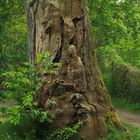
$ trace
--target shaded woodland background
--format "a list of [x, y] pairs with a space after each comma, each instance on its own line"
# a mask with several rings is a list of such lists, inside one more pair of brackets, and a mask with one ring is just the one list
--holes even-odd
[[[105, 83], [108, 89], [114, 104], [117, 107], [129, 110], [135, 112], [140, 112], [140, 7], [140, 2], [137, 0], [125, 0], [121, 1], [109, 0], [97, 0], [99, 1], [88, 0], [89, 15], [91, 22], [91, 28], [93, 35], [94, 46], [96, 50], [99, 65], [104, 78]], [[23, 62], [28, 62], [28, 46], [26, 20], [25, 3], [20, 0], [12, 0], [8, 1], [2, 0], [0, 2], [0, 99], [2, 100], [6, 95], [6, 90], [2, 84], [3, 80], [4, 80], [2, 74], [10, 70], [16, 70], [18, 67], [23, 65]]]

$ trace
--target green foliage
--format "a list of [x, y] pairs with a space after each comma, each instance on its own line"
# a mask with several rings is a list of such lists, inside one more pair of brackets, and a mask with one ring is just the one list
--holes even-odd
[[24, 6], [23, 1], [19, 0], [1, 0], [0, 3], [0, 45], [0, 98], [3, 97], [4, 92], [5, 92], [2, 86], [2, 81], [5, 80], [1, 77], [2, 73], [7, 71], [11, 65], [16, 66], [17, 66], [28, 60], [28, 54], [27, 39], [26, 20], [25, 10]]
[[16, 1], [12, 0], [8, 1], [2, 0], [0, 4], [0, 26], [0, 34], [1, 32], [0, 41], [0, 56], [1, 62], [0, 60], [0, 65], [2, 68], [2, 70], [5, 70], [8, 66], [10, 64], [19, 64], [19, 63], [24, 61], [27, 60], [27, 36], [26, 23], [26, 19], [23, 2], [19, 0]]
[[107, 124], [108, 133], [107, 137], [106, 137], [101, 140], [130, 140], [129, 137], [130, 139], [130, 134], [127, 132], [122, 132], [118, 130], [111, 124]]
[[103, 75], [103, 79], [108, 90], [111, 95], [112, 93], [112, 82], [111, 77], [112, 79], [112, 75], [109, 71], [108, 73], [104, 73]]
[[[139, 30], [140, 28], [140, 14], [139, 1], [135, 0], [97, 0], [99, 1], [88, 0], [90, 18], [91, 20], [94, 43], [95, 45], [98, 58], [100, 67], [102, 72], [104, 76], [104, 79], [110, 93], [114, 95], [114, 96], [118, 96], [126, 99], [130, 101], [135, 101], [139, 102], [139, 90], [140, 92], [139, 84], [138, 80], [139, 78], [138, 74], [130, 74], [129, 72], [129, 78], [124, 80], [125, 75], [125, 71], [123, 70], [114, 72], [112, 78], [112, 65], [115, 63], [119, 64], [123, 64], [125, 63], [130, 65], [134, 67], [140, 68], [140, 46], [139, 48], [140, 40]], [[122, 65], [122, 69], [124, 68]]]
[[[3, 140], [18, 140], [16, 139], [25, 140], [30, 140], [41, 139], [36, 137], [35, 128], [33, 122], [31, 122], [31, 120], [22, 121], [19, 126], [14, 126], [7, 122], [0, 125], [0, 138]], [[71, 127], [67, 127], [63, 129], [55, 130], [48, 130], [48, 128], [42, 128], [46, 130], [45, 131], [44, 135], [42, 136], [41, 137], [42, 140], [80, 140], [78, 134], [79, 129], [81, 125], [80, 123], [77, 124]], [[40, 132], [40, 130], [37, 131]]]
[[[78, 139], [78, 131], [80, 127], [80, 123], [77, 124], [71, 127], [67, 127], [63, 129], [55, 130], [51, 130], [50, 128], [53, 121], [46, 110], [42, 110], [44, 109], [38, 107], [38, 103], [35, 99], [37, 93], [41, 87], [42, 83], [41, 78], [41, 76], [48, 74], [57, 74], [56, 70], [53, 69], [61, 66], [61, 64], [59, 63], [52, 63], [50, 60], [50, 56], [48, 52], [45, 52], [37, 56], [36, 64], [38, 65], [38, 69], [36, 69], [33, 65], [26, 63], [25, 63], [21, 66], [17, 67], [15, 70], [11, 69], [11, 70], [2, 74], [2, 77], [3, 75], [5, 80], [3, 83], [6, 90], [6, 95], [8, 100], [13, 100], [15, 105], [11, 106], [7, 106], [6, 109], [0, 109], [3, 113], [4, 117], [8, 117], [9, 122], [20, 128], [22, 123], [22, 129], [24, 132], [21, 136], [28, 139], [35, 139], [41, 137], [45, 137], [46, 140], [50, 140], [54, 139], [61, 140], [68, 140], [72, 138], [76, 135]], [[9, 138], [7, 139], [12, 139], [15, 137], [12, 135], [8, 134]], [[31, 128], [29, 132], [27, 132], [27, 128]], [[28, 127], [23, 124], [28, 124], [29, 126]], [[17, 130], [14, 131], [17, 133]]]
[[[107, 71], [103, 74], [103, 78], [109, 92], [114, 98], [117, 97], [121, 100], [122, 99], [128, 101], [128, 103], [135, 104], [139, 104], [140, 94], [139, 95], [140, 89], [139, 87], [140, 83], [140, 70], [127, 64], [123, 63], [119, 63], [115, 64], [115, 62], [112, 66], [112, 69], [108, 69], [108, 71]], [[120, 105], [119, 107], [121, 107], [121, 103], [119, 101]]]
[[37, 56], [37, 58], [36, 63], [40, 65], [39, 66], [38, 72], [42, 75], [46, 74], [44, 75], [49, 74], [57, 74], [58, 73], [55, 69], [54, 71], [54, 67], [61, 67], [61, 63], [54, 63], [51, 61], [50, 60], [50, 56], [48, 52], [44, 52], [40, 54]]
[[52, 63], [50, 60], [48, 52], [45, 52], [37, 56], [37, 62], [40, 68], [37, 70], [33, 65], [26, 63], [25, 63], [14, 70], [11, 70], [2, 74], [3, 77], [4, 75], [5, 82], [4, 80], [3, 84], [6, 90], [6, 94], [8, 99], [12, 99], [16, 102], [14, 106], [6, 108], [8, 109], [9, 118], [11, 123], [12, 122], [14, 124], [18, 124], [22, 118], [26, 118], [26, 116], [30, 117], [34, 120], [38, 119], [41, 122], [47, 121], [49, 122], [51, 121], [46, 111], [44, 111], [40, 108], [38, 108], [38, 105], [35, 99], [34, 99], [37, 93], [41, 87], [42, 83], [41, 78], [41, 76], [47, 73], [52, 74], [56, 74], [56, 71], [52, 68], [58, 66], [61, 64]]
[[108, 135], [100, 140], [139, 140], [140, 138], [140, 129], [136, 128], [133, 127], [128, 125], [126, 126], [128, 129], [128, 131], [124, 132], [117, 130], [112, 124], [108, 124], [107, 127], [108, 131]]
[[126, 64], [115, 64], [113, 65], [112, 80], [112, 94], [117, 97], [124, 98], [128, 100], [133, 102], [137, 102], [138, 103], [140, 99], [140, 87], [139, 89], [140, 81], [140, 70], [136, 68], [130, 66]]
[[134, 103], [128, 100], [123, 98], [122, 100], [122, 98], [118, 98], [114, 96], [113, 95], [112, 100], [113, 105], [117, 107], [118, 108], [119, 108], [132, 112], [140, 113], [140, 103]]
[[[90, 18], [91, 20], [94, 41], [95, 46], [97, 49], [97, 55], [99, 59], [99, 63], [104, 66], [109, 65], [113, 62], [123, 62], [131, 64], [132, 66], [136, 66], [139, 67], [140, 65], [140, 47], [139, 49], [140, 39], [139, 31], [140, 27], [140, 16], [139, 1], [135, 0], [134, 1], [130, 0], [124, 0], [120, 1], [116, 0], [102, 0], [96, 1], [88, 0]], [[103, 66], [101, 66], [103, 72]]]
[[[116, 63], [128, 63], [132, 65], [133, 66], [139, 67], [140, 65], [140, 46], [139, 48], [140, 39], [138, 35], [137, 42], [132, 39], [134, 38], [130, 37], [127, 39], [122, 38], [117, 44], [114, 44], [110, 46], [111, 45], [106, 45], [104, 48], [102, 47], [98, 49], [97, 50], [98, 55], [100, 55], [100, 54], [104, 56], [105, 66], [109, 67], [107, 65], [107, 64], [110, 65], [115, 62]], [[102, 61], [101, 58], [100, 60]]]
[[37, 102], [33, 99], [35, 96], [37, 92], [41, 87], [41, 81], [38, 71], [30, 64], [26, 63], [21, 67], [17, 68], [16, 71], [12, 70], [3, 74], [4, 77], [5, 75], [5, 80], [3, 83], [5, 87], [7, 92], [6, 93], [8, 99], [14, 99], [15, 103], [15, 105], [7, 108], [8, 117], [11, 123], [15, 124], [15, 125], [20, 123], [21, 119], [23, 119], [27, 117], [27, 116], [33, 119], [34, 120], [38, 120], [41, 122], [47, 121], [49, 122], [51, 121], [46, 111], [42, 111], [44, 110], [38, 108], [38, 106]]
[[0, 124], [0, 139], [5, 140], [18, 140], [16, 139], [25, 140], [34, 140], [35, 138], [35, 126], [32, 121], [33, 120], [29, 120], [25, 119], [27, 120], [22, 120], [19, 125], [12, 125], [11, 123], [7, 122]]
[[67, 128], [57, 130], [53, 132], [53, 133], [46, 137], [46, 140], [72, 140], [70, 139], [75, 140], [80, 140], [80, 139], [78, 135], [78, 130], [80, 129], [81, 125], [80, 121], [79, 123], [78, 123], [75, 125], [71, 127], [65, 127]]

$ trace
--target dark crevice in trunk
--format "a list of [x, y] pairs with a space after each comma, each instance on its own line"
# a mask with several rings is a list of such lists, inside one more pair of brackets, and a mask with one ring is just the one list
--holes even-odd
[[36, 1], [37, 0], [33, 0], [28, 4], [32, 7], [33, 6]]
[[52, 33], [51, 31], [51, 27], [48, 27], [45, 31], [45, 33], [49, 35], [49, 41], [50, 41]]
[[62, 56], [62, 52], [64, 41], [64, 22], [63, 17], [60, 17], [60, 19], [61, 23], [60, 21], [61, 27], [61, 44], [59, 49], [56, 54], [56, 55], [53, 60], [53, 64], [54, 63], [56, 62], [56, 63], [60, 62], [61, 56]]
[[74, 37], [72, 37], [69, 42], [69, 46], [70, 45], [74, 44]]
[[57, 53], [52, 62], [55, 63], [56, 63], [60, 62], [62, 50], [62, 47], [60, 47], [60, 48], [57, 52]]
[[73, 21], [75, 28], [77, 24], [77, 23], [83, 19], [80, 17], [76, 17], [71, 20]]

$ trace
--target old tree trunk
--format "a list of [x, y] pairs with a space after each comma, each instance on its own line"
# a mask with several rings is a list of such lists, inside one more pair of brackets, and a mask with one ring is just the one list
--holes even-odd
[[106, 124], [107, 121], [112, 121], [116, 126], [121, 126], [116, 114], [112, 106], [105, 86], [103, 81], [98, 67], [95, 52], [92, 43], [91, 39], [91, 35], [89, 31], [89, 22], [87, 17], [87, 13], [86, 4], [85, 0], [27, 0], [27, 14], [29, 34], [30, 50], [31, 54], [30, 59], [32, 63], [34, 63], [36, 56], [42, 52], [47, 51], [50, 53], [53, 62], [58, 62], [62, 63], [62, 67], [59, 70], [59, 74], [54, 76], [44, 77], [43, 89], [41, 91], [38, 97], [38, 101], [41, 106], [45, 108], [54, 119], [54, 128], [62, 128], [71, 124], [72, 124], [80, 121], [84, 123], [79, 132], [81, 138], [85, 139], [89, 139], [93, 140], [107, 133]]

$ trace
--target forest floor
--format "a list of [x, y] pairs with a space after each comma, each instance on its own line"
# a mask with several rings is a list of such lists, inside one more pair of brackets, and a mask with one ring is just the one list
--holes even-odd
[[[140, 114], [129, 112], [131, 111], [127, 111], [122, 109], [117, 108], [119, 109], [116, 109], [117, 112], [121, 118], [124, 123], [129, 124], [135, 127], [140, 128]], [[13, 106], [11, 105], [17, 104], [15, 102], [11, 100], [12, 101], [0, 102], [0, 107]]]
[[140, 115], [138, 114], [127, 111], [121, 109], [117, 109], [117, 111], [119, 115], [124, 123], [129, 124], [135, 127], [140, 128]]
[[[100, 140], [140, 140], [140, 114], [136, 113], [132, 113], [131, 111], [127, 111], [119, 108], [120, 109], [116, 109], [124, 124], [127, 129], [128, 127], [129, 133], [125, 132], [119, 131], [116, 129], [108, 126], [109, 132], [107, 136]], [[7, 121], [4, 117], [0, 115], [0, 139], [5, 140], [9, 140], [22, 139], [20, 138], [25, 136], [23, 135], [26, 131], [28, 129], [25, 127], [29, 125], [27, 124], [20, 124], [20, 126], [16, 127], [12, 125], [8, 122]], [[0, 102], [0, 107], [5, 107], [12, 106], [17, 103], [12, 100], [9, 100], [7, 101]], [[24, 133], [22, 132], [25, 131]], [[28, 132], [27, 135], [28, 137]], [[29, 135], [30, 137], [30, 132]]]

